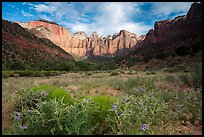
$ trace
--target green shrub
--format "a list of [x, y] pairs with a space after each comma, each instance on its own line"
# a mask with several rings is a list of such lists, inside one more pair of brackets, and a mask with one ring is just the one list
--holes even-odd
[[6, 78], [14, 76], [14, 72], [12, 71], [2, 71], [2, 78]]
[[199, 65], [195, 65], [197, 66], [195, 67], [193, 72], [192, 75], [192, 79], [194, 83], [197, 83], [201, 85], [202, 83], [202, 64], [197, 64]]
[[113, 72], [109, 75], [112, 76], [117, 76], [121, 74], [118, 72]]
[[47, 97], [52, 99], [56, 98], [57, 99], [65, 98], [63, 100], [64, 102], [69, 104], [73, 104], [73, 100], [74, 101], [71, 97], [69, 93], [70, 92], [66, 90], [61, 88], [56, 87], [53, 85], [47, 84], [42, 85], [37, 87], [35, 87], [32, 89], [30, 90], [34, 92], [41, 91], [42, 91], [42, 90], [46, 92], [48, 95]]
[[93, 102], [94, 106], [95, 107], [90, 108], [89, 113], [89, 114], [91, 118], [90, 120], [92, 121], [93, 125], [96, 125], [93, 130], [94, 134], [99, 134], [101, 135], [105, 133], [110, 132], [110, 127], [108, 123], [108, 121], [106, 121], [106, 117], [110, 114], [110, 109], [112, 108], [113, 104], [117, 102], [118, 99], [116, 97], [108, 96], [97, 95], [97, 96], [92, 97]]
[[[65, 103], [64, 104], [63, 98], [62, 98], [58, 100], [56, 99], [50, 99], [45, 102], [40, 102], [40, 101], [36, 103], [37, 108], [29, 109], [23, 108], [20, 112], [20, 114], [14, 112], [14, 117], [20, 116], [19, 120], [15, 121], [12, 132], [14, 133], [12, 134], [33, 135], [72, 135], [91, 134], [91, 127], [93, 127], [94, 126], [90, 124], [89, 116], [87, 112], [88, 109], [91, 104], [88, 101], [84, 100], [80, 101], [80, 102], [70, 106]], [[21, 129], [22, 125], [28, 128], [24, 129]]]
[[86, 75], [93, 75], [93, 72], [87, 72]]
[[191, 84], [191, 82], [190, 78], [188, 74], [183, 74], [179, 75], [180, 80], [185, 84]]
[[153, 71], [149, 71], [145, 73], [148, 75], [153, 75], [157, 74]]
[[166, 75], [165, 78], [166, 81], [169, 82], [175, 82], [175, 77], [171, 75]]

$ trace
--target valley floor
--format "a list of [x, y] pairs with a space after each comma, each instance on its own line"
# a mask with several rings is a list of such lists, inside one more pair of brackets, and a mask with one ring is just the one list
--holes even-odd
[[[49, 84], [65, 89], [70, 92], [70, 95], [74, 98], [89, 96], [102, 95], [113, 96], [118, 98], [123, 97], [127, 95], [131, 95], [132, 89], [137, 88], [145, 88], [139, 84], [135, 86], [128, 85], [128, 80], [131, 84], [132, 80], [133, 82], [140, 78], [147, 78], [152, 79], [156, 89], [163, 90], [166, 94], [170, 91], [175, 93], [175, 95], [179, 92], [186, 95], [191, 92], [192, 98], [194, 95], [202, 98], [201, 91], [202, 93], [202, 87], [189, 86], [182, 81], [178, 76], [184, 74], [184, 72], [169, 73], [162, 71], [156, 71], [153, 73], [145, 71], [125, 70], [120, 70], [115, 75], [113, 71], [95, 71], [71, 73], [62, 74], [57, 76], [37, 77], [13, 77], [7, 78], [2, 80], [2, 92], [3, 96], [2, 101], [2, 118], [3, 134], [10, 134], [6, 131], [13, 128], [12, 127], [13, 118], [11, 118], [11, 114], [13, 113], [15, 104], [15, 97], [17, 93], [29, 88], [45, 84]], [[185, 134], [202, 135], [202, 126], [200, 123], [198, 117], [194, 122], [190, 122], [186, 119], [181, 119], [169, 121], [164, 123], [160, 125], [155, 125], [151, 127], [155, 129], [151, 131], [151, 134]], [[203, 104], [201, 99], [199, 103], [199, 107]], [[167, 103], [172, 100], [167, 97]], [[202, 114], [197, 114], [201, 116], [200, 120], [202, 121]], [[197, 111], [197, 113], [203, 113], [201, 112]], [[186, 71], [185, 74], [189, 74]], [[197, 109], [201, 111], [201, 108]]]

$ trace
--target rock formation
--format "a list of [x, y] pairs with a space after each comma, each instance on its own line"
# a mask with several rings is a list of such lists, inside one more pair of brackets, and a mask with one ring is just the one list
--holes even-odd
[[[13, 67], [20, 69], [23, 69], [28, 67], [34, 69], [36, 68], [41, 69], [41, 67], [46, 68], [44, 69], [49, 68], [45, 65], [47, 65], [51, 66], [52, 63], [56, 65], [56, 63], [64, 61], [74, 61], [74, 59], [70, 54], [66, 52], [61, 48], [53, 43], [49, 39], [36, 37], [35, 35], [26, 29], [22, 27], [16, 23], [10, 22], [2, 19], [2, 64], [4, 69], [13, 69]], [[37, 28], [43, 30], [43, 33], [47, 31], [45, 28], [41, 26]]]
[[187, 15], [179, 16], [173, 19], [169, 20], [156, 21], [154, 25], [154, 29], [149, 30], [149, 31], [146, 35], [138, 36], [125, 30], [122, 30], [118, 33], [113, 34], [106, 37], [104, 36], [99, 36], [95, 31], [88, 37], [85, 32], [80, 31], [73, 34], [67, 29], [55, 23], [44, 20], [33, 21], [25, 23], [16, 22], [22, 26], [22, 27], [27, 28], [40, 38], [47, 38], [70, 54], [74, 54], [82, 57], [87, 55], [100, 56], [106, 56], [110, 57], [119, 56], [124, 56], [135, 50], [137, 48], [145, 45], [150, 46], [153, 44], [166, 45], [161, 48], [170, 47], [174, 47], [178, 45], [187, 44], [182, 40], [194, 37], [202, 37], [202, 3], [193, 3]]
[[142, 45], [148, 45], [157, 43], [161, 43], [166, 45], [169, 46], [173, 46], [176, 42], [181, 41], [187, 38], [197, 37], [201, 37], [202, 35], [202, 5], [199, 3], [193, 3], [191, 6], [190, 10], [188, 11], [187, 15], [180, 16], [173, 18], [175, 19], [168, 20], [156, 21], [154, 25], [154, 30], [152, 29], [147, 33], [145, 38], [143, 42], [142, 41]]
[[137, 35], [124, 30], [122, 30], [118, 33], [113, 34], [113, 36], [110, 35], [106, 37], [104, 36], [100, 36], [95, 32], [94, 32], [88, 37], [85, 32], [80, 31], [73, 34], [67, 29], [55, 23], [52, 23], [48, 21], [43, 20], [39, 20], [37, 21], [33, 21], [25, 23], [17, 22], [15, 23], [17, 23], [23, 27], [28, 29], [32, 32], [37, 36], [41, 38], [47, 38], [57, 45], [59, 46], [67, 52], [78, 56], [84, 56], [88, 54], [90, 54], [96, 56], [122, 56], [127, 54], [128, 52], [127, 48], [128, 49], [135, 45], [139, 40], [143, 40], [144, 36], [137, 38]]

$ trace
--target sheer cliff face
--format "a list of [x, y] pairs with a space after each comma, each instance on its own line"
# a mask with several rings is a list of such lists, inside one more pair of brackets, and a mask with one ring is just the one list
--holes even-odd
[[93, 47], [93, 55], [104, 56], [108, 55], [111, 56], [122, 56], [128, 53], [127, 49], [129, 49], [136, 44], [138, 40], [137, 39], [137, 35], [124, 30], [121, 30], [120, 32], [113, 35], [114, 36], [103, 37], [103, 36], [99, 38], [98, 39], [98, 35], [95, 33], [92, 34], [90, 38], [90, 44], [92, 49]]
[[152, 28], [146, 35], [146, 37], [142, 43], [142, 45], [148, 45], [157, 43], [161, 43], [165, 44], [169, 46], [173, 46], [176, 42], [181, 41], [188, 38], [197, 37], [201, 37], [202, 35], [202, 5], [198, 3], [193, 3], [191, 6], [190, 10], [188, 11], [187, 15], [181, 16], [179, 16], [171, 20], [164, 20], [155, 22], [154, 27], [154, 31]]
[[118, 33], [113, 34], [106, 37], [97, 35], [97, 32], [94, 32], [88, 37], [85, 32], [81, 31], [73, 34], [67, 29], [54, 23], [49, 22], [40, 20], [38, 21], [33, 21], [26, 23], [22, 23], [18, 22], [22, 27], [27, 28], [39, 37], [43, 38], [47, 38], [57, 45], [64, 49], [66, 52], [80, 56], [90, 55], [99, 56], [112, 56], [110, 57], [119, 56], [125, 56], [130, 52], [138, 47], [146, 45], [146, 46], [150, 46], [156, 44], [165, 45], [161, 48], [169, 47], [168, 46], [172, 47], [176, 47], [178, 45], [188, 45], [187, 39], [200, 38], [201, 40], [202, 34], [202, 3], [193, 3], [190, 9], [187, 14], [188, 15], [180, 16], [170, 20], [164, 20], [155, 22], [154, 29], [149, 30], [149, 31], [144, 37], [144, 35], [137, 37], [137, 35], [124, 30], [122, 30]]
[[23, 27], [28, 29], [32, 32], [37, 36], [41, 38], [47, 38], [57, 45], [59, 46], [67, 52], [79, 56], [84, 56], [88, 54], [91, 54], [97, 56], [122, 56], [128, 53], [127, 50], [137, 43], [138, 39], [137, 40], [137, 35], [124, 30], [122, 30], [118, 33], [116, 33], [112, 36], [108, 35], [110, 36], [105, 37], [103, 36], [99, 37], [97, 33], [98, 32], [93, 32], [90, 36], [89, 38], [86, 34], [86, 33], [81, 31], [73, 34], [67, 29], [63, 27], [56, 24], [51, 23], [39, 20], [40, 21], [33, 21], [26, 23], [24, 23], [16, 22]]

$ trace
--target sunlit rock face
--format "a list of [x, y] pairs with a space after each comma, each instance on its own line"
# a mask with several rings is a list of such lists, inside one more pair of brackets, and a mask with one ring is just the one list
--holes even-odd
[[[133, 33], [131, 33], [125, 30], [122, 30], [118, 33], [113, 34], [113, 36], [110, 35], [106, 37], [107, 36], [99, 36], [97, 32], [93, 32], [89, 38], [86, 33], [82, 31], [77, 32], [73, 34], [67, 29], [55, 23], [43, 20], [39, 20], [37, 21], [33, 21], [25, 23], [17, 22], [20, 25], [25, 28], [29, 29], [37, 36], [41, 38], [47, 38], [57, 45], [64, 49], [66, 52], [77, 55], [82, 57], [88, 54], [91, 54], [97, 56], [122, 56], [128, 53], [127, 50], [133, 46], [135, 46], [138, 40], [137, 35]], [[139, 40], [144, 40], [140, 38]]]

